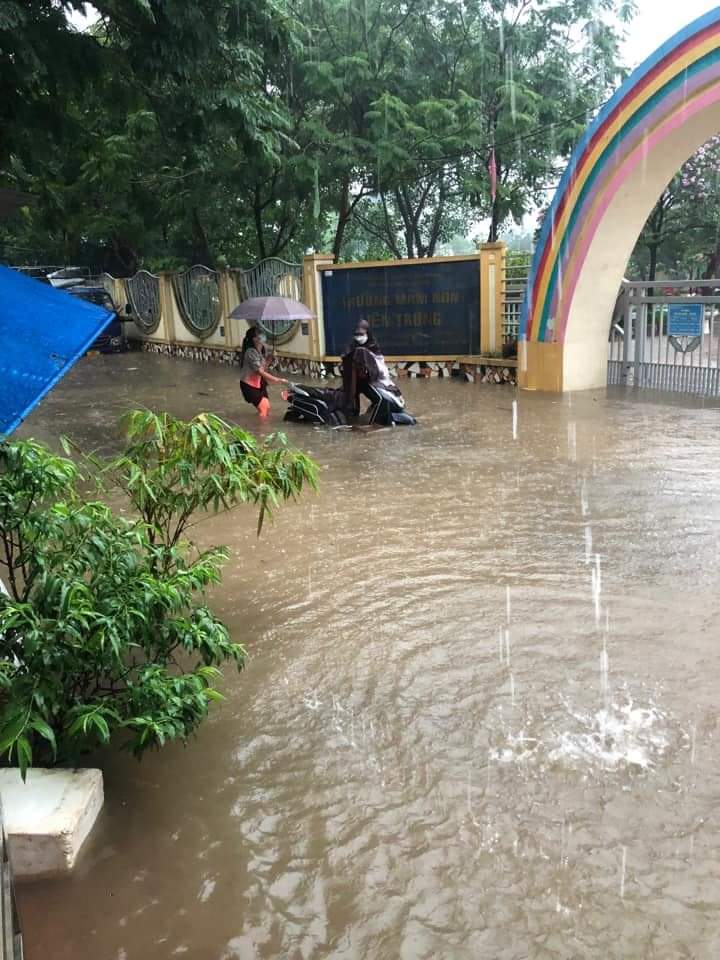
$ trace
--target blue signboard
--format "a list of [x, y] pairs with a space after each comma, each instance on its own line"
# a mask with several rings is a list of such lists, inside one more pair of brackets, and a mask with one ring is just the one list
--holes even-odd
[[704, 308], [703, 304], [684, 304], [668, 304], [668, 317], [667, 330], [668, 336], [683, 337], [702, 337], [703, 330]]
[[369, 323], [385, 356], [455, 356], [480, 354], [480, 272], [478, 259], [460, 261], [430, 261], [420, 264], [332, 268], [323, 271], [322, 280], [324, 323], [327, 355], [338, 356], [346, 352], [357, 324], [362, 319]]
[[69, 370], [113, 318], [112, 311], [73, 297], [13, 270], [0, 266], [0, 337], [3, 347], [0, 363], [0, 435], [11, 434], [27, 415]]

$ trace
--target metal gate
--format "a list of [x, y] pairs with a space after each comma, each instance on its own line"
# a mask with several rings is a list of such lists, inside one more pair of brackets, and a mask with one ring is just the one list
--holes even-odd
[[612, 320], [609, 341], [608, 384], [715, 397], [720, 395], [720, 279], [685, 281], [627, 281], [623, 283]]

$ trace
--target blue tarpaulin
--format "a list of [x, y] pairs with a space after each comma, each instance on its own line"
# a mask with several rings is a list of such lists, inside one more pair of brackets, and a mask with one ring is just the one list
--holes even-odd
[[8, 435], [14, 431], [40, 401], [71, 368], [108, 324], [114, 315], [111, 311], [80, 299], [0, 265], [0, 434]]

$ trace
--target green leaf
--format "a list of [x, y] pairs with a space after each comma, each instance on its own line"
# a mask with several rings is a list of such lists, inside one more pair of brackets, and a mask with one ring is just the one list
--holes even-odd
[[99, 733], [102, 742], [109, 743], [110, 739], [110, 732], [108, 724], [105, 718], [99, 714], [95, 714], [93, 720], [94, 724]]
[[23, 735], [18, 738], [17, 743], [17, 751], [18, 763], [22, 779], [24, 782], [26, 779], [28, 767], [32, 765], [32, 749], [29, 740]]
[[53, 753], [53, 757], [55, 757], [57, 753], [57, 746], [55, 734], [51, 727], [44, 721], [37, 717], [33, 717], [29, 725], [29, 727], [37, 732], [42, 737], [50, 743]]
[[13, 746], [26, 728], [28, 721], [28, 711], [23, 708], [13, 710], [6, 718], [0, 728], [0, 756], [12, 751]]

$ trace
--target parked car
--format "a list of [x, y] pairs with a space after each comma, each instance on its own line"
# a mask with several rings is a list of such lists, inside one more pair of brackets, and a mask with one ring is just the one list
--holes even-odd
[[65, 287], [65, 292], [76, 297], [113, 311], [114, 316], [109, 324], [90, 346], [89, 350], [98, 351], [102, 353], [119, 353], [127, 351], [127, 339], [125, 335], [123, 323], [118, 314], [117, 309], [109, 293], [104, 287], [77, 286]]
[[60, 289], [68, 289], [72, 287], [82, 286], [87, 287], [91, 286], [92, 275], [90, 269], [86, 267], [77, 267], [67, 266], [47, 273], [47, 278], [51, 285]]

